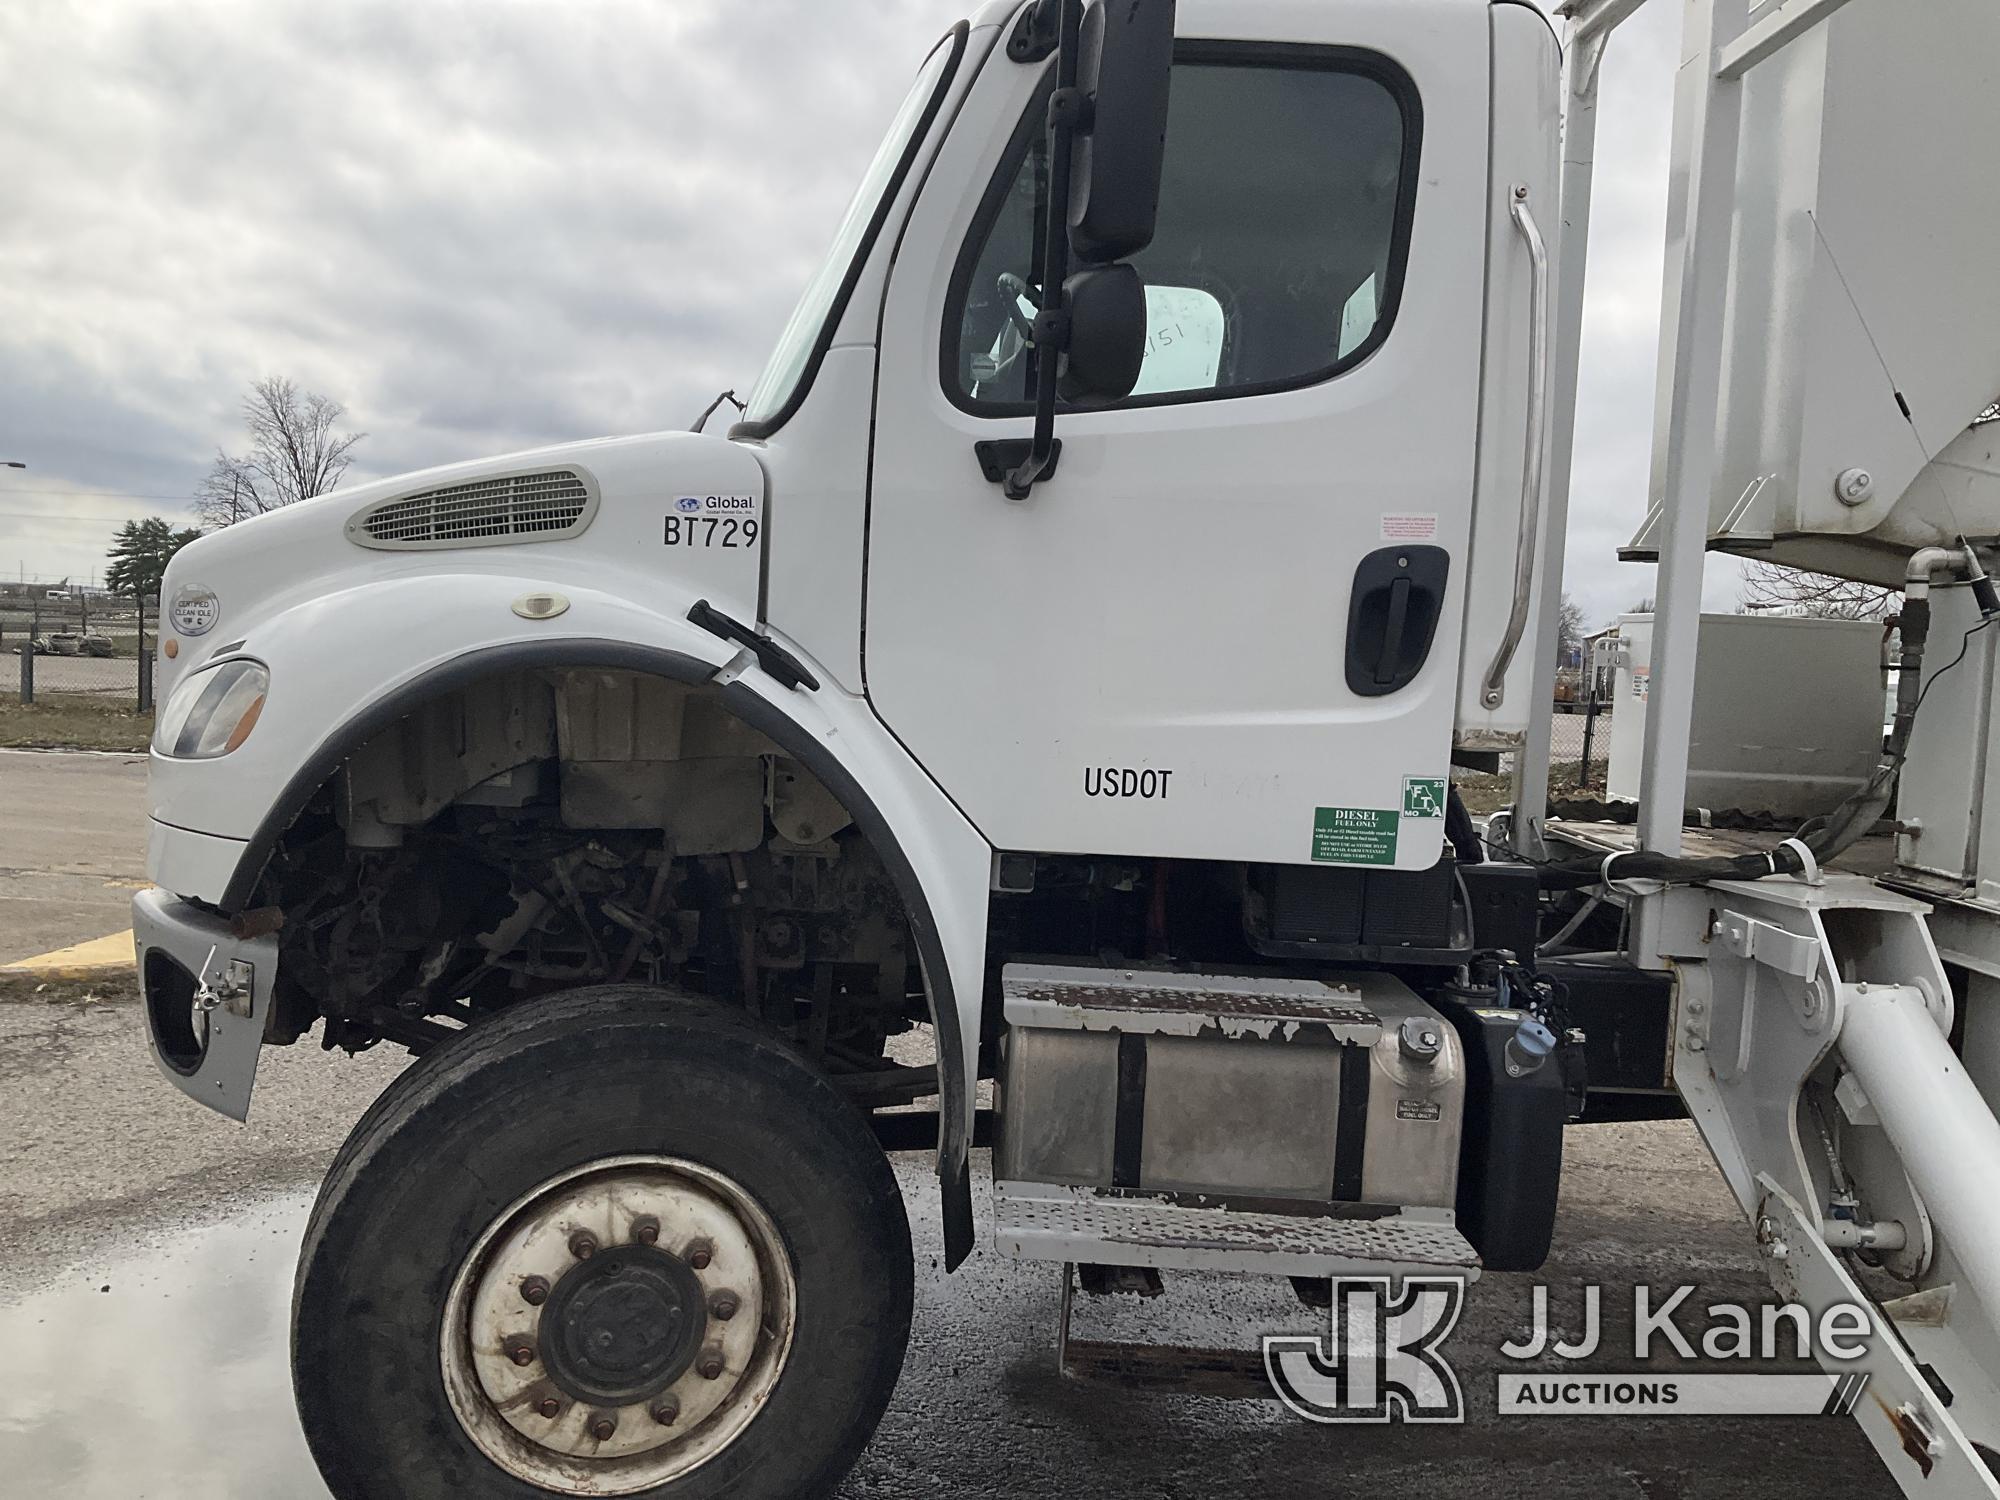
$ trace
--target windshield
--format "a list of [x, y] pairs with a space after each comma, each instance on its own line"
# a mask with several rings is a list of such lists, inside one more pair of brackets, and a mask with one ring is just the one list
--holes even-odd
[[965, 43], [967, 29], [962, 23], [941, 40], [925, 62], [852, 199], [827, 254], [807, 286], [750, 398], [739, 428], [760, 436], [779, 425], [800, 399], [843, 307], [861, 263], [908, 169], [914, 146], [935, 114]]

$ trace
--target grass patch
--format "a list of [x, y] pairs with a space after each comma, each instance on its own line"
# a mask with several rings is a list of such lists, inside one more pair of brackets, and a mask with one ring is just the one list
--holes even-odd
[[145, 751], [152, 733], [153, 716], [135, 712], [125, 696], [108, 699], [92, 695], [40, 693], [33, 704], [24, 705], [13, 697], [0, 697], [0, 748], [68, 748], [125, 751]]
[[[1497, 811], [1513, 801], [1514, 778], [1511, 773], [1484, 773], [1454, 768], [1451, 779], [1468, 811], [1478, 817]], [[1604, 795], [1602, 766], [1597, 767], [1592, 787], [1579, 788], [1575, 760], [1566, 760], [1551, 767], [1549, 779], [1549, 801], [1553, 804], [1580, 797]]]

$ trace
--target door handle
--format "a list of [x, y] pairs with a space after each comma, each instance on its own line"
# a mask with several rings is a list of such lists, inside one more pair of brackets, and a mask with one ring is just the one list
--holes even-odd
[[1390, 587], [1382, 651], [1376, 665], [1374, 680], [1379, 687], [1390, 683], [1402, 658], [1404, 637], [1408, 620], [1411, 585], [1409, 578], [1405, 575], [1395, 578]]
[[1361, 697], [1379, 697], [1398, 691], [1416, 677], [1427, 660], [1443, 608], [1450, 556], [1443, 548], [1427, 545], [1381, 547], [1363, 557], [1355, 571], [1348, 612], [1345, 677], [1350, 691]]

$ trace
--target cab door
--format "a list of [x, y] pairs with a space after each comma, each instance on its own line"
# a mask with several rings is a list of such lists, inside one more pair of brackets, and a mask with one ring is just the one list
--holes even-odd
[[1427, 868], [1439, 858], [1474, 478], [1486, 213], [1488, 26], [1484, 7], [1431, 0], [1256, 6], [1271, 32], [1247, 34], [1235, 7], [1182, 0], [1157, 236], [1133, 261], [1147, 284], [1152, 338], [1134, 395], [1098, 410], [1062, 409], [1056, 471], [1015, 503], [987, 475], [1029, 437], [1034, 351], [1022, 337], [1035, 294], [1046, 188], [1042, 122], [1049, 68], [994, 53], [931, 170], [904, 232], [883, 308], [872, 468], [863, 647], [867, 692], [881, 717], [997, 847], [1024, 850]]

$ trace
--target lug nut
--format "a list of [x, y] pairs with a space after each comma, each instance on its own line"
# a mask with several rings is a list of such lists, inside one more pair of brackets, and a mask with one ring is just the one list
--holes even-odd
[[660, 1233], [660, 1226], [657, 1218], [646, 1216], [635, 1221], [633, 1227], [634, 1238], [638, 1243], [651, 1246], [657, 1243]]
[[680, 1416], [680, 1405], [674, 1398], [668, 1397], [653, 1408], [651, 1415], [656, 1423], [663, 1426], [671, 1426]]
[[723, 1292], [718, 1294], [710, 1301], [710, 1312], [719, 1321], [729, 1321], [738, 1313], [740, 1305], [738, 1299], [733, 1293]]
[[554, 1420], [562, 1411], [562, 1404], [556, 1397], [548, 1396], [543, 1398], [536, 1403], [536, 1410], [542, 1418]]
[[520, 1287], [520, 1295], [525, 1302], [533, 1306], [541, 1306], [550, 1294], [550, 1285], [546, 1279], [538, 1275], [525, 1278]]
[[698, 1366], [698, 1372], [704, 1380], [713, 1380], [720, 1378], [725, 1368], [723, 1358], [719, 1350], [710, 1350], [703, 1355]]
[[616, 1429], [615, 1419], [608, 1415], [600, 1415], [591, 1422], [590, 1430], [591, 1436], [599, 1443], [610, 1440]]
[[536, 1355], [533, 1346], [525, 1341], [517, 1339], [508, 1343], [505, 1347], [506, 1356], [518, 1367], [525, 1367], [534, 1363]]
[[687, 1262], [696, 1272], [708, 1269], [712, 1262], [712, 1248], [704, 1242], [692, 1246], [687, 1254]]
[[579, 1260], [589, 1259], [597, 1251], [598, 1243], [594, 1235], [586, 1231], [578, 1231], [569, 1238], [568, 1248], [573, 1257]]

